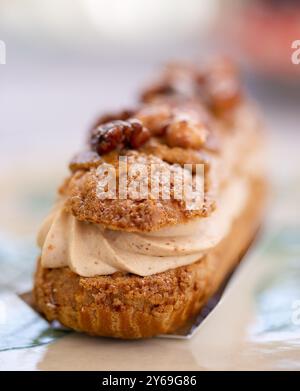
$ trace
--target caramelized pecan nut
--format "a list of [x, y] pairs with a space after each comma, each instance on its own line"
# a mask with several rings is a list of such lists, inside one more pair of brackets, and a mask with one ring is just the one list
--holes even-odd
[[120, 149], [124, 147], [138, 148], [146, 142], [150, 137], [150, 131], [137, 119], [131, 119], [127, 121], [117, 120], [102, 124], [92, 130], [90, 141], [91, 148], [100, 155], [108, 153], [116, 149]]
[[172, 99], [178, 102], [185, 101], [189, 99], [204, 103], [217, 116], [233, 109], [238, 105], [241, 99], [241, 90], [238, 75], [234, 65], [229, 59], [219, 59], [208, 66], [201, 69], [197, 69], [183, 64], [175, 66], [168, 67], [158, 82], [151, 87], [144, 91], [141, 97], [142, 102], [150, 103], [172, 101]]
[[206, 87], [209, 99], [209, 103], [211, 107], [215, 114], [221, 114], [232, 109], [237, 106], [241, 99], [240, 86], [236, 79], [228, 75], [223, 75], [221, 74], [212, 76], [207, 80]]
[[163, 135], [169, 122], [172, 115], [172, 110], [169, 106], [165, 104], [158, 105], [151, 105], [143, 106], [139, 112], [135, 116], [150, 130], [151, 134], [155, 136], [159, 136]]
[[179, 119], [171, 123], [168, 127], [166, 133], [166, 139], [168, 146], [172, 147], [176, 147], [196, 149], [200, 149], [205, 143], [207, 139], [208, 133], [206, 126], [201, 123], [199, 123], [183, 119]]

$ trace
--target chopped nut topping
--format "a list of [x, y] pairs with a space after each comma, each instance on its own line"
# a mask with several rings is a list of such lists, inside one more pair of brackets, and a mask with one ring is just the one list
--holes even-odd
[[161, 102], [174, 99], [178, 101], [197, 100], [207, 105], [211, 110], [214, 115], [218, 116], [235, 108], [241, 100], [241, 95], [240, 86], [236, 70], [232, 63], [226, 59], [220, 59], [208, 67], [200, 70], [186, 65], [171, 66], [167, 68], [165, 72], [157, 83], [143, 92], [141, 99], [145, 103]]
[[231, 62], [225, 59], [223, 59], [212, 66], [207, 74], [205, 81], [205, 88], [207, 92], [209, 101], [208, 103], [210, 104], [213, 111], [218, 115], [230, 110], [237, 106], [241, 99], [241, 94], [239, 82], [237, 76], [237, 72], [235, 68]]
[[126, 146], [134, 148], [138, 148], [146, 142], [150, 137], [150, 131], [137, 119], [131, 119], [127, 121], [117, 120], [102, 124], [92, 130], [90, 142], [92, 149], [100, 155], [108, 153], [116, 149], [121, 149]]
[[142, 108], [136, 115], [136, 116], [150, 131], [152, 135], [159, 136], [163, 135], [165, 131], [171, 117], [171, 108], [167, 105], [160, 104], [162, 105], [149, 105]]
[[182, 96], [186, 98], [192, 98], [196, 93], [196, 89], [198, 88], [197, 83], [195, 83], [196, 74], [196, 70], [191, 66], [187, 64], [168, 64], [166, 67], [161, 79], [144, 91], [141, 96], [141, 101], [148, 103], [159, 101], [160, 96], [161, 97], [165, 98], [169, 97]]
[[99, 156], [105, 155], [105, 159], [111, 153], [117, 153], [124, 148], [133, 149], [138, 149], [148, 141], [151, 136], [158, 139], [160, 143], [166, 145], [169, 149], [176, 148], [183, 150], [195, 151], [206, 150], [214, 153], [219, 151], [219, 138], [215, 123], [231, 117], [231, 111], [241, 102], [241, 94], [236, 71], [232, 63], [225, 59], [221, 59], [205, 68], [198, 69], [187, 64], [171, 64], [166, 70], [159, 82], [146, 90], [142, 97], [143, 104], [134, 110], [126, 110], [113, 114], [106, 114], [98, 119], [92, 129], [89, 136], [89, 144], [91, 151], [76, 157], [70, 164], [71, 170], [86, 169], [99, 165]]
[[200, 149], [204, 144], [207, 138], [208, 132], [207, 128], [203, 124], [190, 121], [183, 119], [172, 122], [168, 127], [166, 134], [166, 139], [168, 146], [173, 147], [189, 148], [196, 149]]
[[133, 119], [128, 121], [128, 122], [131, 126], [130, 130], [129, 128], [128, 139], [129, 145], [133, 148], [137, 149], [138, 148], [148, 141], [151, 135], [150, 134], [149, 130], [145, 127], [143, 125], [138, 119]]

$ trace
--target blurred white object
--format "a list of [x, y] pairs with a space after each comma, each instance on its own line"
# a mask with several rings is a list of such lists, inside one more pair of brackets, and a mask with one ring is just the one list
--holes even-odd
[[210, 24], [215, 13], [216, 1], [180, 0], [145, 0], [141, 1], [137, 0], [111, 0], [108, 2], [105, 0], [87, 0], [82, 2], [87, 11], [91, 20], [98, 31], [111, 39], [115, 39], [121, 41], [127, 40], [140, 41], [146, 37], [148, 41], [152, 38], [165, 40], [167, 38], [175, 39], [179, 35], [193, 34], [196, 31], [204, 31]]
[[0, 20], [1, 32], [8, 32], [19, 37], [30, 36], [40, 40], [47, 38], [62, 43], [71, 41], [75, 44], [97, 39], [113, 42], [131, 44], [151, 42], [175, 41], [180, 37], [196, 36], [207, 29], [211, 24], [216, 14], [218, 0], [142, 0], [46, 0], [42, 2], [37, 0], [2, 0], [0, 4]]

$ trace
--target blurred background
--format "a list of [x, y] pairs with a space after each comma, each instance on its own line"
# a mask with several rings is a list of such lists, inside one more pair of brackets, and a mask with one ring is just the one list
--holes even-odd
[[[53, 199], [57, 185], [67, 172], [67, 161], [83, 142], [85, 131], [97, 116], [105, 111], [129, 107], [134, 102], [141, 87], [151, 79], [164, 62], [179, 59], [188, 59], [196, 62], [219, 53], [230, 54], [241, 66], [242, 76], [251, 96], [256, 99], [263, 113], [269, 133], [270, 160], [273, 175], [285, 182], [298, 175], [300, 80], [300, 65], [291, 64], [292, 42], [300, 38], [300, 1], [260, 0], [248, 1], [226, 0], [96, 0], [0, 0], [0, 40], [6, 44], [6, 65], [0, 65], [0, 121], [1, 150], [0, 159], [1, 169], [0, 196], [1, 230], [8, 234], [34, 235], [40, 221]], [[274, 186], [283, 187], [276, 178]], [[288, 189], [287, 195], [295, 194]]]
[[[237, 350], [251, 366], [260, 365], [263, 356], [270, 368], [299, 368], [299, 326], [291, 322], [293, 303], [300, 302], [300, 169], [300, 65], [292, 64], [292, 43], [300, 39], [300, 0], [58, 0], [0, 0], [0, 50], [6, 45], [6, 64], [0, 66], [0, 302], [8, 304], [10, 325], [0, 328], [0, 350], [48, 342], [55, 337], [52, 330], [48, 333], [48, 325], [14, 295], [31, 290], [33, 268], [38, 252], [35, 242], [36, 231], [53, 203], [57, 187], [67, 173], [67, 163], [85, 139], [85, 132], [97, 116], [102, 112], [131, 107], [143, 85], [148, 83], [165, 62], [185, 59], [200, 62], [210, 56], [229, 54], [238, 62], [246, 89], [261, 110], [266, 126], [266, 150], [270, 185], [270, 201], [266, 213], [265, 234], [254, 250], [267, 249], [265, 255], [257, 257], [257, 264], [250, 264], [235, 296], [244, 297], [239, 308], [234, 301], [229, 303], [229, 308], [237, 308], [236, 313], [240, 320], [250, 312], [244, 290], [251, 292], [251, 311], [256, 308], [251, 344]], [[1, 351], [0, 366], [27, 368], [34, 355], [27, 356], [23, 350]], [[216, 345], [223, 347], [224, 324], [228, 321], [234, 342], [240, 334], [235, 331], [237, 322], [225, 310], [216, 333]], [[236, 357], [235, 368], [239, 361], [245, 364], [240, 355], [232, 355], [224, 345], [225, 360], [209, 346], [209, 354], [201, 354], [203, 339], [198, 347], [200, 359], [208, 357], [219, 358], [223, 365]], [[76, 349], [72, 348], [64, 355], [58, 352], [54, 360], [59, 365], [69, 362], [69, 352], [75, 355]], [[176, 352], [172, 343], [169, 354], [172, 358], [184, 356], [183, 344]], [[159, 363], [165, 358], [165, 346], [153, 359]], [[270, 269], [266, 278], [255, 274], [265, 267]], [[77, 349], [79, 356], [76, 365], [81, 368], [83, 350]], [[97, 345], [99, 354], [103, 357], [103, 346]], [[117, 353], [116, 366], [124, 358]], [[150, 344], [146, 344], [148, 361]], [[255, 278], [248, 278], [251, 270]], [[249, 280], [254, 288], [248, 289]]]

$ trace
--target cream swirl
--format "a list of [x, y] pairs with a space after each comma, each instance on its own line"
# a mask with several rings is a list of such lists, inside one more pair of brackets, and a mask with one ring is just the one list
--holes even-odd
[[42, 250], [41, 259], [43, 267], [50, 268], [56, 268], [68, 266], [72, 271], [81, 276], [88, 277], [100, 275], [108, 275], [118, 271], [133, 273], [142, 276], [155, 274], [196, 262], [211, 248], [215, 246], [228, 234], [235, 219], [241, 212], [245, 206], [248, 197], [249, 189], [248, 183], [240, 178], [232, 181], [223, 190], [218, 202], [218, 206], [211, 216], [204, 218], [197, 218], [188, 223], [162, 229], [158, 231], [149, 233], [135, 233], [109, 230], [100, 225], [79, 221], [73, 216], [64, 211], [62, 204], [58, 204], [44, 222], [38, 236], [38, 243]]

